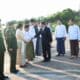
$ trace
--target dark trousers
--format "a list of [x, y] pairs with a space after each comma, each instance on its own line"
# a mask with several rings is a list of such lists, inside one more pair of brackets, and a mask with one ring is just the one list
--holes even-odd
[[51, 49], [50, 45], [42, 45], [43, 50], [43, 54], [44, 60], [50, 60], [51, 58]]
[[36, 43], [36, 55], [39, 56], [40, 55], [39, 52], [39, 40], [40, 38], [38, 36]]
[[0, 52], [0, 79], [3, 75], [4, 71], [4, 52]]
[[65, 54], [65, 39], [63, 38], [59, 38], [55, 39], [57, 40], [57, 51], [59, 55], [61, 54]]
[[78, 40], [70, 40], [70, 44], [71, 52], [71, 56], [78, 56], [79, 50], [79, 45]]
[[16, 62], [17, 50], [12, 50], [14, 51], [9, 51], [10, 59], [10, 72], [14, 72], [16, 69]]
[[36, 55], [39, 56], [42, 54], [42, 39], [39, 37], [38, 36], [36, 43]]

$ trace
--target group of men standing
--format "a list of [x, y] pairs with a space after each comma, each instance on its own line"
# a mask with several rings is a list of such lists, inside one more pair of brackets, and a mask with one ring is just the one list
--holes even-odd
[[[43, 58], [44, 58], [43, 62], [46, 62], [51, 60], [51, 48], [52, 36], [50, 28], [49, 29], [45, 22], [40, 23], [42, 24], [41, 29], [38, 34], [35, 35], [35, 37], [38, 37], [40, 34], [42, 37], [42, 52], [43, 50], [42, 54], [43, 52]], [[37, 50], [37, 47], [36, 48]]]
[[79, 50], [79, 46], [80, 34], [80, 30], [78, 25], [76, 24], [74, 19], [69, 19], [68, 24], [69, 25], [68, 29], [68, 33], [67, 34], [66, 26], [61, 23], [63, 22], [59, 19], [57, 22], [57, 25], [55, 30], [55, 34], [57, 42], [57, 49], [58, 55], [56, 56], [62, 56], [60, 55], [64, 56], [65, 52], [65, 41], [68, 36], [70, 43], [70, 45], [71, 57], [70, 56], [71, 59], [78, 58]]
[[[50, 29], [47, 27], [45, 22], [43, 22], [41, 23], [41, 27], [40, 31], [36, 32], [37, 31], [37, 27], [33, 26], [32, 27], [31, 31], [32, 29], [31, 34], [34, 46], [35, 53], [39, 55], [37, 50], [38, 48], [37, 47], [37, 43], [38, 43], [37, 41], [35, 46], [35, 40], [34, 42], [35, 38], [39, 38], [41, 34], [42, 40], [41, 39], [42, 48], [43, 58], [44, 58], [43, 62], [45, 62], [50, 61], [51, 57], [51, 54], [50, 45], [52, 41], [52, 37]], [[16, 74], [14, 73], [18, 73], [18, 69], [17, 71], [16, 66], [17, 51], [17, 46], [16, 33], [16, 29], [14, 27], [14, 25], [13, 27], [10, 23], [4, 31], [4, 34], [7, 46], [7, 49], [9, 53], [10, 59], [10, 72]], [[4, 69], [3, 71], [4, 67], [4, 54], [6, 50], [5, 47], [4, 43], [4, 39], [2, 35], [2, 31], [0, 29], [0, 80], [4, 80], [9, 77], [5, 76], [4, 75]], [[36, 21], [32, 20], [30, 21], [33, 23]], [[34, 33], [35, 30], [35, 35]], [[34, 27], [34, 31], [33, 29]]]
[[[49, 29], [45, 22], [41, 22], [41, 27], [39, 31], [38, 30], [36, 25], [34, 25], [36, 26], [32, 25], [31, 34], [32, 38], [31, 40], [33, 41], [35, 53], [38, 55], [40, 54], [38, 52], [39, 46], [38, 47], [39, 43], [38, 40], [41, 36], [41, 42], [40, 44], [42, 45], [42, 49], [43, 57], [44, 58], [43, 62], [47, 62], [51, 60], [51, 48], [52, 36], [50, 28]], [[14, 26], [10, 25], [7, 26], [9, 27], [4, 30], [4, 34], [7, 46], [7, 49], [9, 53], [11, 59], [10, 64], [10, 72], [12, 73], [16, 73], [19, 71], [16, 69], [16, 65], [17, 49], [17, 42], [15, 34], [16, 34], [16, 28], [15, 30]], [[74, 20], [72, 19], [70, 19], [68, 23], [69, 25], [68, 32], [68, 36], [70, 41], [71, 55], [71, 59], [75, 58], [75, 57], [77, 58], [78, 57], [79, 49], [79, 45], [78, 43], [80, 39], [80, 30], [78, 25], [76, 25]], [[57, 49], [58, 55], [56, 56], [62, 56], [60, 55], [64, 56], [65, 52], [65, 42], [67, 35], [67, 33], [65, 25], [63, 25], [61, 20], [60, 19], [57, 21], [57, 25], [55, 31], [55, 35], [57, 42]], [[2, 35], [2, 31], [0, 29], [0, 80], [6, 80], [4, 79], [9, 77], [4, 76], [4, 69], [3, 71], [4, 65], [4, 55], [6, 48], [5, 50], [4, 40]], [[30, 21], [34, 24], [35, 21], [33, 20]], [[37, 39], [36, 44], [35, 42], [35, 38]]]
[[[49, 49], [51, 49], [52, 35], [50, 28], [47, 26], [46, 22], [43, 22], [36, 24], [36, 21], [35, 20], [31, 20], [31, 22], [32, 26], [29, 27], [33, 29], [30, 30], [30, 33], [32, 36], [31, 35], [34, 46], [34, 49], [35, 55], [39, 55], [38, 56], [42, 54], [44, 59], [43, 62], [45, 62], [50, 61], [51, 57], [51, 50]], [[42, 41], [39, 40], [40, 38], [41, 40]], [[42, 50], [41, 48], [42, 46]], [[39, 30], [39, 28], [40, 28], [40, 29]]]

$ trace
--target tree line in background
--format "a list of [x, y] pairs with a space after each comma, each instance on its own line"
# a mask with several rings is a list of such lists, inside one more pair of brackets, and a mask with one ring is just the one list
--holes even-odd
[[[42, 21], [53, 23], [51, 24], [54, 25], [56, 24], [56, 20], [59, 19], [61, 19], [63, 23], [67, 26], [68, 26], [68, 21], [70, 18], [74, 18], [77, 24], [80, 26], [80, 11], [75, 11], [71, 9], [68, 8], [68, 9], [63, 10], [62, 12], [58, 12], [49, 16], [45, 17], [43, 16], [36, 18], [32, 18], [35, 19], [37, 21], [43, 22]], [[13, 24], [24, 23], [28, 23], [30, 21], [28, 19], [24, 19], [26, 20], [18, 21], [14, 20], [9, 22], [6, 23], [8, 24]]]

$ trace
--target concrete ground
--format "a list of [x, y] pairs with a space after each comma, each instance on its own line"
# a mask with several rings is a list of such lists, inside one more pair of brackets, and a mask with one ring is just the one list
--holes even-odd
[[54, 38], [54, 36], [53, 36], [52, 51], [52, 57], [51, 62], [46, 62], [44, 63], [40, 61], [42, 61], [42, 57], [36, 57], [34, 61], [29, 63], [26, 68], [19, 68], [17, 65], [17, 68], [21, 71], [17, 74], [11, 74], [9, 71], [10, 62], [10, 58], [7, 52], [5, 54], [5, 60], [4, 71], [5, 75], [8, 75], [10, 79], [8, 80], [80, 80], [80, 58], [72, 60], [68, 58], [70, 58], [69, 42], [67, 39], [65, 45], [66, 49], [66, 53], [64, 57], [55, 57], [56, 53], [57, 55], [56, 48], [56, 42]]
[[5, 54], [5, 74], [9, 76], [11, 78], [8, 80], [80, 80], [80, 58], [72, 60], [68, 58], [70, 58], [70, 51], [67, 49], [66, 53], [64, 57], [55, 57], [55, 56], [57, 53], [55, 48], [52, 48], [52, 57], [51, 62], [46, 62], [44, 63], [40, 61], [42, 61], [42, 57], [36, 57], [34, 61], [32, 62], [29, 63], [31, 64], [28, 64], [26, 68], [19, 68], [17, 65], [17, 67], [20, 71], [19, 73], [15, 75], [16, 74], [11, 74], [9, 71], [9, 65], [10, 59], [8, 53]]

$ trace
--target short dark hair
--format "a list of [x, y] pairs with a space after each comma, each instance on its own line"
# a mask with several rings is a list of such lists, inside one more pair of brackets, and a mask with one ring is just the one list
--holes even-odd
[[71, 20], [73, 22], [75, 22], [75, 19], [73, 18], [68, 19]]
[[46, 22], [41, 22], [41, 24], [46, 25]]
[[30, 22], [36, 22], [36, 20], [35, 19], [31, 19]]
[[24, 25], [20, 23], [17, 25], [17, 29], [24, 27], [22, 26]]
[[29, 24], [26, 24], [24, 28], [29, 28]]

